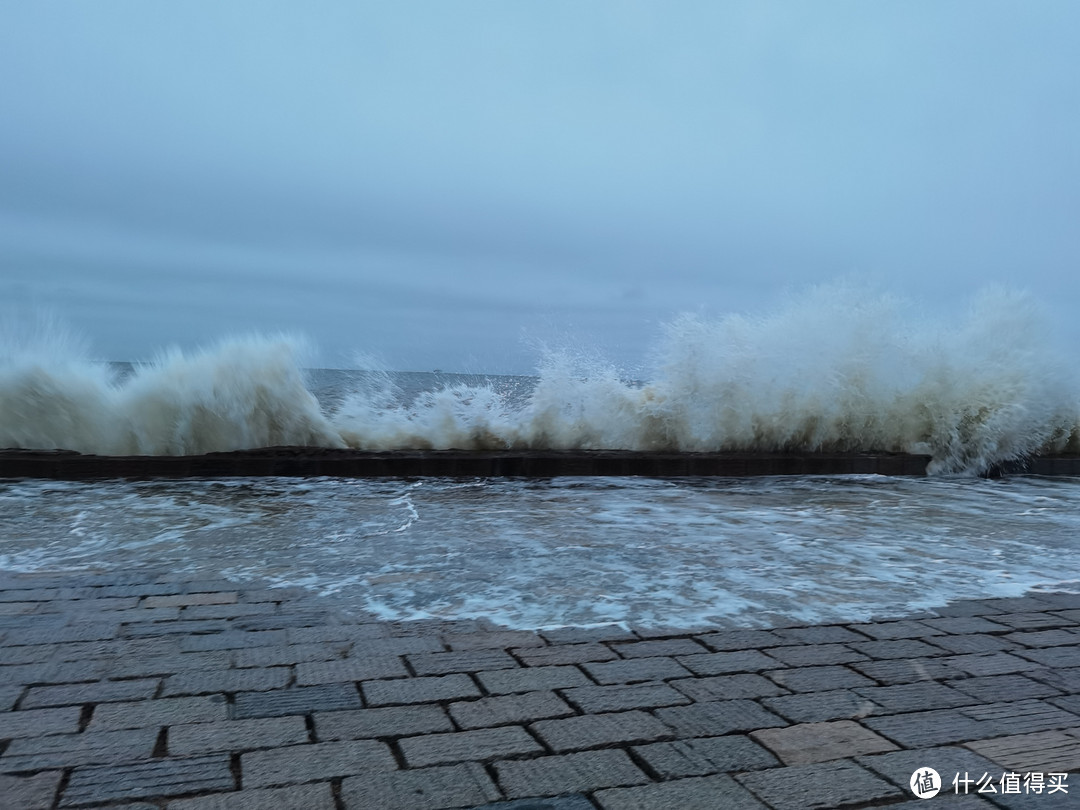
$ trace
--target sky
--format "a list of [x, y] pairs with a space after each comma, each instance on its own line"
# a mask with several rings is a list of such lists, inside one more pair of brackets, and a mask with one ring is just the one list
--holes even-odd
[[1032, 290], [1068, 341], [1080, 342], [1075, 310], [1080, 294], [1080, 105], [1080, 3], [921, 0], [910, 2], [414, 2], [103, 2], [0, 5], [0, 307], [7, 317], [45, 311], [86, 336], [96, 357], [136, 361], [172, 345], [191, 349], [232, 333], [304, 333], [318, 348], [317, 365], [348, 366], [359, 351], [398, 369], [515, 373], [531, 371], [541, 346], [578, 346], [632, 369], [667, 322], [681, 312], [759, 312], [807, 286], [842, 278], [867, 279], [945, 315], [990, 282]]

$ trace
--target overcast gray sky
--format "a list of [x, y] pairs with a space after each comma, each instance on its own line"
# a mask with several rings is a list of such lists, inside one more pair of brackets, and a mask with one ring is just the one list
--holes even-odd
[[167, 344], [193, 346], [232, 332], [287, 329], [305, 332], [320, 346], [322, 365], [340, 365], [354, 349], [377, 353], [393, 368], [528, 372], [536, 358], [529, 341], [579, 342], [632, 365], [663, 323], [680, 311], [756, 310], [777, 301], [780, 290], [845, 276], [865, 276], [945, 310], [993, 280], [1031, 289], [1071, 332], [1080, 289], [1080, 2], [654, 2], [158, 2], [104, 0], [93, 3], [5, 3], [0, 10], [0, 300], [11, 310], [51, 310], [88, 336], [98, 357], [136, 360]]

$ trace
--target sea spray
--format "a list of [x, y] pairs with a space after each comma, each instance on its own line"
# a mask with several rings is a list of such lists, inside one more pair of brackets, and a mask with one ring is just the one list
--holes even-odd
[[765, 315], [681, 316], [668, 325], [649, 359], [653, 370], [644, 381], [628, 381], [618, 369], [562, 351], [542, 356], [531, 392], [507, 392], [495, 377], [481, 384], [446, 384], [408, 398], [398, 386], [394, 372], [355, 372], [352, 391], [321, 407], [305, 383], [302, 341], [281, 337], [234, 338], [192, 354], [169, 350], [122, 381], [65, 342], [48, 337], [5, 346], [0, 354], [0, 446], [68, 449], [106, 454], [183, 454], [284, 445], [393, 449], [623, 449], [645, 451], [875, 451], [930, 453], [932, 473], [981, 472], [995, 464], [1040, 452], [1078, 449], [1079, 400], [1074, 372], [1055, 348], [1039, 306], [1026, 295], [995, 288], [978, 295], [966, 313], [951, 320], [931, 319], [897, 298], [845, 283], [814, 288]]

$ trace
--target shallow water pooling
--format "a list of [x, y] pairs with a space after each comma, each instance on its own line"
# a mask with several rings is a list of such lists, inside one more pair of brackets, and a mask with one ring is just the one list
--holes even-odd
[[276, 585], [298, 585], [389, 619], [489, 617], [498, 623], [525, 628], [610, 622], [684, 626], [712, 623], [757, 627], [784, 621], [854, 621], [933, 606], [955, 599], [1010, 595], [1076, 578], [1080, 560], [1080, 481], [1069, 479], [902, 479], [871, 476], [736, 479], [630, 479], [592, 478], [451, 480], [253, 479], [71, 483], [20, 480], [0, 482], [0, 569], [23, 571], [120, 570], [144, 568], [200, 577], [268, 580]]

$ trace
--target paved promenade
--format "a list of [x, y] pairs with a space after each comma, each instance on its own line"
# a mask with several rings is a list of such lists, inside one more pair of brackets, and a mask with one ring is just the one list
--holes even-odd
[[[563, 629], [540, 633], [506, 630], [479, 621], [383, 623], [292, 590], [136, 574], [20, 575], [0, 572], [0, 809], [116, 807], [130, 810], [430, 810], [483, 807], [487, 810], [719, 810], [860, 807], [1019, 808], [1080, 807], [1080, 595], [1053, 594], [959, 603], [922, 615], [870, 623], [749, 630], [681, 630]], [[935, 768], [945, 787], [926, 805], [908, 787], [912, 773]]]

